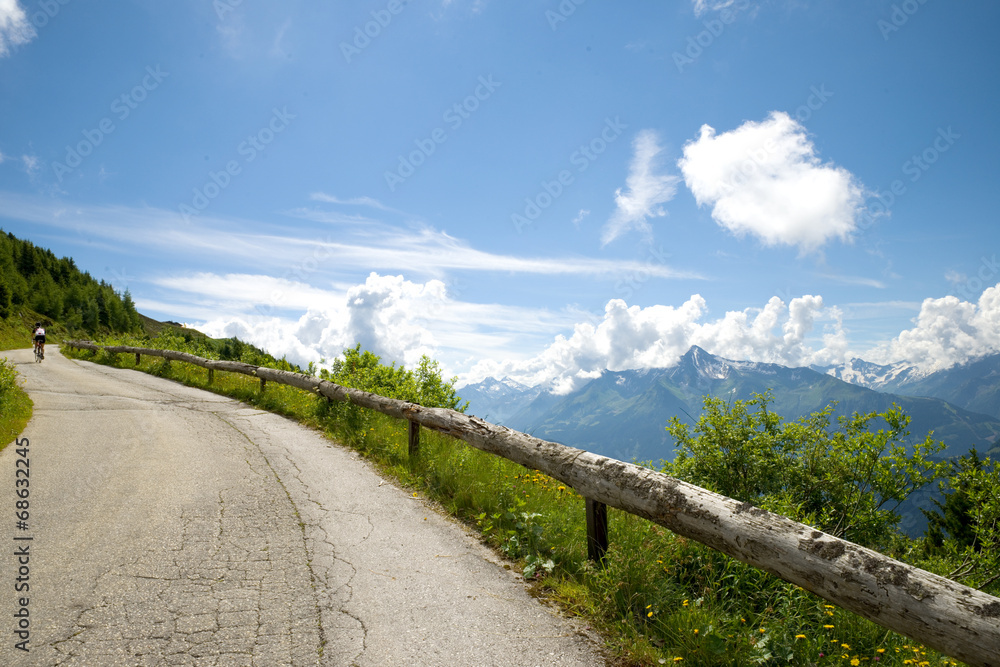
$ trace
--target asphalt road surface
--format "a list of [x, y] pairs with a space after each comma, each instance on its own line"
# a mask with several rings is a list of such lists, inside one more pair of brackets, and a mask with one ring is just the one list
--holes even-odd
[[[0, 535], [0, 665], [219, 665], [327, 665], [528, 666], [605, 664], [594, 641], [582, 629], [527, 594], [524, 584], [468, 531], [384, 479], [354, 453], [289, 420], [216, 395], [136, 372], [67, 360], [51, 345], [42, 364], [33, 363], [30, 349], [11, 352], [36, 408], [24, 435], [30, 444], [23, 457], [12, 443], [0, 457]], [[26, 527], [17, 528], [17, 490], [29, 488]], [[30, 486], [17, 485], [18, 470], [28, 467]]]

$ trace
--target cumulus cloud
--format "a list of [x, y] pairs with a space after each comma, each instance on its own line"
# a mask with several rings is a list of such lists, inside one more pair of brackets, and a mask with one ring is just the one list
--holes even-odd
[[[708, 310], [707, 303], [700, 295], [694, 295], [679, 307], [659, 305], [642, 308], [615, 298], [607, 303], [603, 319], [595, 325], [587, 323], [577, 324], [571, 337], [557, 336], [552, 344], [535, 358], [520, 362], [481, 361], [463, 379], [468, 382], [475, 382], [489, 376], [500, 377], [508, 376], [528, 384], [547, 384], [554, 393], [564, 394], [576, 389], [605, 370], [622, 370], [672, 367], [693, 344], [725, 358], [778, 363], [792, 367], [818, 363], [832, 363], [844, 360], [846, 347], [840, 312], [834, 308], [824, 308], [822, 297], [809, 295], [793, 299], [788, 304], [773, 296], [763, 308], [727, 312], [722, 318], [701, 322]], [[828, 331], [822, 338], [823, 346], [815, 350], [807, 340], [814, 332], [818, 320], [826, 321]]]
[[643, 130], [638, 134], [633, 143], [634, 152], [626, 182], [627, 191], [623, 192], [620, 187], [615, 193], [616, 209], [602, 231], [602, 245], [606, 245], [632, 228], [648, 235], [652, 234], [648, 220], [651, 217], [665, 217], [666, 211], [660, 206], [674, 198], [679, 177], [673, 175], [660, 173], [660, 156], [663, 150], [659, 143], [659, 136], [653, 130]]
[[36, 36], [36, 31], [28, 20], [24, 11], [20, 6], [18, 0], [0, 0], [0, 57], [4, 57], [10, 54], [12, 47], [27, 43]]
[[[297, 321], [265, 316], [222, 316], [198, 325], [208, 335], [226, 337], [235, 336], [302, 365], [320, 358], [335, 359], [344, 349], [359, 344], [388, 361], [414, 365], [424, 353], [433, 356], [435, 349], [434, 336], [427, 327], [424, 317], [437, 309], [447, 300], [446, 289], [442, 281], [432, 280], [422, 284], [409, 281], [400, 276], [382, 276], [372, 272], [363, 284], [350, 287], [342, 299], [333, 299], [331, 294], [311, 288], [261, 276], [257, 282], [289, 294], [299, 294], [303, 300], [321, 293], [326, 295], [326, 302], [310, 306]], [[215, 277], [216, 285], [234, 284], [238, 277]], [[170, 279], [168, 286], [183, 288], [186, 279]], [[244, 296], [237, 290], [236, 299]]]
[[981, 356], [1000, 352], [1000, 284], [985, 290], [976, 303], [961, 300], [954, 296], [925, 299], [911, 329], [901, 332], [898, 337], [877, 347], [863, 355], [865, 359], [884, 364], [900, 361], [912, 363], [925, 372], [932, 372], [952, 367]]
[[767, 245], [796, 245], [805, 251], [814, 250], [833, 239], [847, 240], [855, 229], [864, 198], [864, 189], [847, 169], [821, 161], [803, 126], [784, 112], [772, 112], [766, 121], [745, 123], [737, 129], [719, 134], [710, 126], [702, 125], [699, 138], [686, 144], [678, 164], [699, 206], [710, 205], [715, 222], [737, 235], [753, 234]]

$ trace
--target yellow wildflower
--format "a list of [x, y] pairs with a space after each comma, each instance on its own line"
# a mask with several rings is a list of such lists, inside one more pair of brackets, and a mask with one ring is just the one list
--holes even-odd
[[806, 635], [802, 634], [797, 634], [795, 637], [795, 639], [806, 639]]

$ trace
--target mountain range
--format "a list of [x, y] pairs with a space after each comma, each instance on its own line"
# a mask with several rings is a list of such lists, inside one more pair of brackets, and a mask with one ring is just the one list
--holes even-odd
[[[922, 441], [929, 432], [947, 445], [940, 457], [958, 457], [974, 447], [982, 454], [1000, 459], [1000, 354], [927, 375], [907, 363], [884, 366], [857, 359], [835, 367], [791, 368], [776, 364], [728, 360], [694, 346], [671, 368], [605, 372], [568, 395], [555, 395], [539, 386], [529, 387], [508, 378], [487, 380], [459, 389], [462, 398], [470, 402], [469, 413], [548, 440], [577, 447], [620, 460], [657, 462], [674, 458], [674, 442], [664, 428], [672, 416], [692, 425], [702, 413], [704, 395], [730, 400], [751, 398], [754, 393], [773, 392], [772, 410], [789, 420], [799, 419], [836, 402], [834, 416], [886, 411], [896, 404], [910, 417], [910, 442]], [[915, 538], [925, 530], [927, 520], [918, 508], [931, 508], [931, 499], [940, 493], [927, 487], [912, 495], [899, 509], [902, 531]]]
[[674, 416], [690, 424], [700, 415], [704, 395], [733, 399], [748, 399], [756, 392], [773, 391], [773, 409], [790, 421], [837, 403], [835, 415], [888, 410], [895, 402], [911, 417], [911, 439], [920, 440], [930, 431], [947, 445], [943, 457], [965, 454], [973, 445], [982, 453], [1000, 454], [1000, 354], [932, 374], [921, 374], [916, 368], [902, 364], [882, 366], [857, 359], [836, 368], [790, 368], [776, 364], [728, 360], [694, 346], [671, 368], [603, 372], [599, 377], [567, 395], [556, 396], [540, 387], [529, 387], [506, 378], [502, 380], [490, 378], [458, 391], [470, 404], [469, 412], [536, 436], [624, 460], [656, 461], [673, 459], [673, 443], [664, 426]]

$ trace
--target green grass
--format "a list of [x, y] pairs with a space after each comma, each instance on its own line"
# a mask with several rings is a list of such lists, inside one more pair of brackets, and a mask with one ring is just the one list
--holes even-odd
[[359, 451], [405, 488], [437, 501], [447, 511], [479, 530], [484, 541], [522, 568], [535, 594], [557, 600], [567, 613], [580, 616], [604, 637], [617, 665], [675, 664], [738, 667], [757, 665], [953, 665], [957, 663], [826, 602], [800, 588], [622, 511], [610, 510], [610, 547], [604, 568], [589, 562], [586, 556], [584, 501], [580, 496], [551, 478], [475, 449], [456, 439], [422, 430], [420, 458], [410, 463], [407, 455], [407, 423], [352, 406], [332, 405], [315, 395], [283, 385], [270, 384], [261, 393], [258, 379], [217, 371], [210, 386], [206, 369], [145, 356], [137, 367], [133, 356], [63, 350], [64, 354], [124, 368], [134, 368], [229, 396], [298, 420]]
[[6, 357], [0, 357], [0, 450], [13, 441], [22, 433], [32, 415], [32, 401], [20, 386], [20, 378], [13, 366]]

